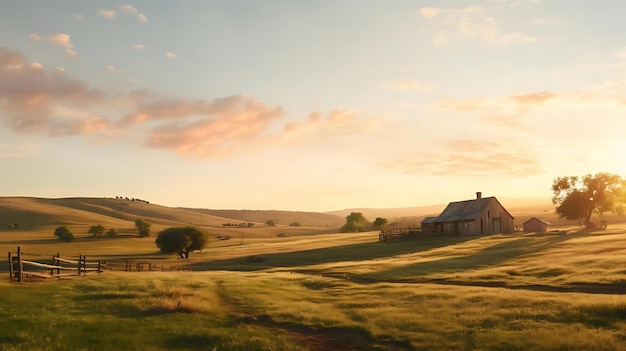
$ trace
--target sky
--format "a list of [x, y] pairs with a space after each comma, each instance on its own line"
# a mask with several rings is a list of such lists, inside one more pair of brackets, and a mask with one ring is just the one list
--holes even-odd
[[71, 197], [134, 197], [162, 205], [222, 209], [329, 211], [350, 208], [392, 208], [438, 204], [474, 198], [475, 191], [500, 198], [551, 197], [551, 183], [556, 177], [608, 172], [626, 176], [626, 21], [626, 2], [619, 0], [584, 1], [576, 0], [377, 1], [365, 0], [273, 1], [223, 0], [153, 1], [5, 0], [0, 3], [0, 196]]

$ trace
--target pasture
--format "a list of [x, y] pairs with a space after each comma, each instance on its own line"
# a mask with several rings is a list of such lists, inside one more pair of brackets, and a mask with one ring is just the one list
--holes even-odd
[[[626, 229], [614, 224], [605, 231], [592, 231], [570, 228], [548, 233], [520, 233], [482, 237], [436, 237], [419, 240], [378, 243], [378, 233], [334, 234], [315, 227], [230, 229], [231, 240], [211, 240], [208, 248], [194, 254], [185, 262], [194, 272], [131, 272], [111, 271], [86, 277], [19, 284], [10, 283], [4, 266], [0, 274], [7, 276], [0, 283], [0, 350], [398, 350], [626, 350]], [[181, 260], [158, 253], [152, 237], [93, 238], [79, 232], [77, 241], [63, 244], [52, 236], [52, 224], [0, 233], [0, 248], [12, 252], [18, 244], [24, 252], [47, 257], [60, 252], [63, 256], [82, 255], [110, 260], [134, 258], [155, 262], [179, 264]], [[70, 225], [85, 231], [95, 218], [75, 217]], [[222, 235], [219, 219], [205, 230]], [[118, 224], [132, 231], [131, 218]], [[179, 221], [171, 216], [169, 222]]]

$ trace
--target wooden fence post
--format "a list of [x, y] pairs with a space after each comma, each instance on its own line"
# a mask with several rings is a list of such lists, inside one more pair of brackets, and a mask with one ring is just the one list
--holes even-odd
[[18, 274], [17, 281], [20, 283], [24, 282], [23, 281], [23, 269], [21, 253], [21, 249], [18, 245], [17, 249], [18, 267]]
[[[55, 265], [60, 267], [60, 261], [57, 259], [60, 258], [60, 253], [57, 252], [56, 258], [57, 257], [56, 263]], [[57, 268], [57, 273], [59, 279], [60, 277], [60, 268]]]
[[14, 281], [13, 268], [13, 262], [11, 253], [9, 250], [8, 254], [9, 264], [9, 270], [10, 278], [12, 282]]
[[81, 269], [82, 255], [79, 255], [79, 256], [77, 267], [77, 271], [79, 277], [81, 274]]

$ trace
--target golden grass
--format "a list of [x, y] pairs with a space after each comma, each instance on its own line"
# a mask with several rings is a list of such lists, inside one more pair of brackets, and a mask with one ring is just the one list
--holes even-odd
[[[116, 205], [114, 200], [69, 202], [68, 216], [64, 217], [59, 207], [29, 199], [16, 199], [14, 204], [1, 207], [0, 215], [23, 215], [27, 210], [39, 213], [39, 223], [16, 231], [0, 231], [0, 250], [13, 251], [19, 244], [27, 256], [47, 258], [59, 251], [64, 256], [85, 255], [96, 258], [119, 259], [133, 258], [164, 264], [184, 264], [193, 267], [193, 273], [134, 273], [112, 272], [79, 280], [47, 282], [42, 285], [12, 285], [0, 282], [0, 292], [9, 297], [5, 305], [0, 304], [0, 313], [12, 303], [19, 304], [26, 295], [31, 297], [34, 309], [46, 309], [45, 298], [60, 301], [58, 305], [70, 319], [81, 314], [78, 301], [90, 301], [92, 310], [115, 322], [134, 323], [136, 318], [148, 318], [165, 330], [172, 327], [170, 317], [181, 323], [180, 315], [191, 316], [193, 333], [188, 339], [169, 336], [149, 346], [154, 350], [168, 349], [174, 341], [183, 343], [192, 340], [190, 348], [203, 349], [206, 343], [234, 350], [255, 349], [253, 345], [272, 345], [272, 349], [295, 349], [293, 338], [303, 338], [308, 333], [333, 345], [337, 341], [327, 334], [332, 332], [356, 335], [373, 349], [454, 350], [626, 350], [626, 301], [622, 295], [626, 290], [626, 228], [612, 224], [607, 231], [587, 231], [573, 227], [561, 232], [504, 234], [485, 237], [436, 237], [412, 241], [379, 243], [377, 233], [331, 234], [312, 228], [221, 228], [221, 219], [213, 221], [218, 227], [204, 226], [215, 235], [231, 235], [231, 240], [211, 240], [208, 248], [184, 260], [159, 253], [152, 237], [89, 238], [85, 231]], [[205, 214], [170, 211], [161, 207], [145, 208], [131, 204], [125, 214], [128, 218], [113, 218], [101, 223], [107, 227], [119, 223], [120, 227], [131, 232], [133, 216], [142, 214], [167, 218], [155, 220], [154, 231], [172, 224], [200, 220]], [[56, 224], [46, 223], [50, 218], [73, 223], [78, 239], [71, 243], [61, 243], [51, 235]], [[39, 341], [32, 330], [25, 329], [14, 339], [0, 335], [0, 347], [36, 345]], [[232, 329], [256, 342], [244, 344], [221, 333]], [[211, 325], [219, 334], [209, 334], [201, 325]], [[106, 344], [121, 350], [119, 345], [110, 339]], [[151, 330], [138, 337], [147, 337], [159, 330]], [[49, 295], [55, 286], [61, 290], [57, 295]], [[302, 349], [316, 349], [304, 341]], [[283, 340], [270, 335], [292, 335]], [[93, 325], [106, 326], [90, 319], [84, 316]], [[247, 260], [251, 255], [262, 260]], [[91, 337], [87, 327], [83, 335]]]

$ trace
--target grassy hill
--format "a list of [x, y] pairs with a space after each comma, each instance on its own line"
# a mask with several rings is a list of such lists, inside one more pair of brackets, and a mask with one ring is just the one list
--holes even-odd
[[274, 221], [276, 225], [287, 225], [297, 223], [303, 226], [313, 227], [338, 228], [344, 224], [345, 220], [343, 217], [331, 214], [312, 212], [306, 212], [267, 210], [239, 210], [217, 209], [202, 209], [184, 208], [187, 210], [225, 218], [230, 218], [242, 222], [249, 222], [264, 223], [269, 220]]
[[[0, 330], [0, 350], [74, 350], [79, 349], [154, 350], [188, 349], [253, 350], [263, 349], [286, 350], [599, 350], [614, 351], [626, 349], [625, 265], [626, 231], [624, 225], [613, 224], [606, 230], [579, 229], [574, 223], [550, 233], [516, 233], [487, 236], [441, 236], [396, 242], [378, 243], [378, 232], [336, 233], [322, 227], [265, 227], [261, 225], [270, 213], [278, 223], [290, 213], [267, 211], [218, 212], [172, 208], [130, 200], [81, 198], [64, 199], [0, 198], [0, 220], [6, 223], [21, 222], [19, 230], [0, 229], [0, 250], [15, 252], [19, 245], [26, 260], [41, 261], [60, 251], [63, 257], [105, 258], [109, 263], [150, 262], [158, 266], [184, 264], [194, 272], [126, 272], [119, 267], [99, 275], [18, 285], [0, 279], [0, 317], [6, 327]], [[183, 260], [159, 252], [152, 237], [123, 236], [112, 238], [95, 238], [85, 233], [94, 222], [131, 231], [137, 216], [152, 221], [155, 228], [193, 224], [203, 227], [213, 235], [208, 247]], [[549, 213], [545, 204], [509, 203], [503, 202], [517, 219]], [[64, 223], [78, 233], [76, 241], [64, 244], [52, 236], [52, 229]], [[222, 223], [257, 221], [259, 225], [252, 228], [223, 228]], [[304, 225], [306, 218], [326, 218], [297, 212]], [[216, 236], [231, 235], [232, 240], [215, 240]], [[0, 274], [7, 274], [7, 264], [0, 266]], [[615, 223], [624, 218], [613, 216]]]

